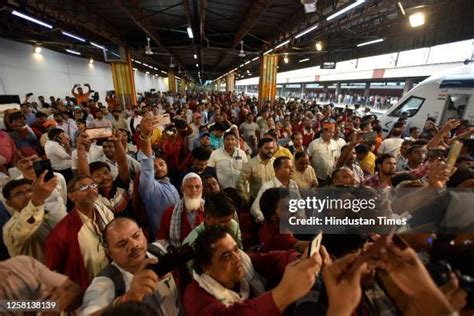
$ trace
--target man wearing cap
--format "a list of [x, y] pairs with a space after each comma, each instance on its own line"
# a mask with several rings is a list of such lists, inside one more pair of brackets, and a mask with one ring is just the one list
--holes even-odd
[[314, 168], [318, 177], [318, 182], [322, 185], [328, 180], [329, 176], [335, 168], [336, 162], [338, 158], [338, 152], [336, 143], [333, 138], [335, 131], [335, 125], [332, 123], [323, 123], [323, 130], [320, 138], [313, 140], [309, 145], [307, 151], [311, 159], [312, 165]]
[[171, 245], [175, 247], [181, 246], [184, 239], [188, 236], [190, 232], [202, 222], [204, 218], [204, 202], [202, 199], [202, 182], [201, 178], [197, 173], [191, 172], [184, 176], [181, 189], [184, 197], [174, 205], [165, 210], [161, 222], [160, 228], [157, 235], [157, 239], [165, 246]]

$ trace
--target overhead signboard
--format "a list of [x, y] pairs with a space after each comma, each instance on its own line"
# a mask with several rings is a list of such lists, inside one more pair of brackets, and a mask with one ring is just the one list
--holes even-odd
[[323, 62], [321, 66], [321, 69], [335, 69], [336, 67], [336, 62]]

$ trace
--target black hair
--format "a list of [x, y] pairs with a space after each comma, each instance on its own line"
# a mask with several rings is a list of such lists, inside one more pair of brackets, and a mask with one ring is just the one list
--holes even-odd
[[81, 123], [85, 125], [87, 124], [86, 121], [87, 120], [85, 120], [81, 118], [82, 119], [78, 119], [77, 118], [76, 123]]
[[273, 164], [273, 168], [276, 169], [280, 169], [283, 164], [283, 162], [287, 160], [292, 160], [289, 157], [285, 156], [280, 156], [282, 157], [278, 157], [274, 160]]
[[228, 232], [225, 228], [218, 226], [211, 226], [205, 230], [200, 233], [194, 243], [194, 258], [193, 267], [197, 274], [201, 274], [204, 272], [204, 268], [210, 265], [212, 261], [212, 257], [214, 252], [214, 247], [215, 243], [221, 239], [225, 238]]
[[371, 124], [370, 122], [366, 120], [367, 121], [363, 121], [360, 125], [360, 129], [362, 129], [369, 125], [371, 125]]
[[393, 129], [398, 129], [402, 128], [405, 124], [405, 123], [398, 121], [400, 122], [396, 122], [393, 126]]
[[257, 148], [259, 148], [263, 147], [263, 145], [267, 144], [265, 143], [273, 142], [273, 139], [271, 138], [265, 137], [267, 138], [264, 138], [260, 139], [258, 143]]
[[16, 112], [15, 112], [9, 115], [8, 119], [11, 124], [11, 121], [16, 120], [21, 118], [26, 119], [25, 115], [22, 112], [18, 111]]
[[391, 181], [393, 187], [397, 187], [401, 182], [406, 181], [410, 181], [417, 180], [418, 178], [412, 174], [408, 172], [403, 172], [401, 173], [395, 174], [395, 175], [391, 177], [390, 181]]
[[5, 199], [9, 200], [11, 197], [11, 191], [20, 186], [27, 184], [31, 184], [34, 183], [30, 180], [25, 178], [22, 179], [14, 180], [9, 181], [4, 187], [3, 186], [2, 193]]
[[375, 161], [375, 165], [377, 166], [378, 165], [383, 164], [383, 162], [387, 159], [394, 158], [394, 156], [390, 154], [383, 154], [379, 156], [378, 156]]
[[105, 167], [106, 168], [110, 171], [111, 170], [109, 165], [105, 162], [101, 161], [96, 161], [89, 164], [90, 173], [91, 175], [96, 171], [100, 169]]
[[46, 118], [49, 116], [45, 113], [40, 111], [36, 113], [35, 116], [37, 118], [47, 117]]
[[233, 202], [226, 194], [222, 192], [217, 193], [209, 195], [211, 196], [206, 196], [206, 202], [204, 206], [204, 213], [212, 217], [219, 218], [232, 215], [236, 212], [236, 208]]
[[270, 135], [275, 141], [277, 138], [277, 136], [274, 130], [272, 129], [271, 129], [264, 134], [266, 135]]
[[223, 138], [225, 139], [229, 136], [235, 136], [233, 137], [237, 138], [234, 132], [230, 131], [224, 133], [224, 137]]
[[299, 151], [295, 153], [294, 160], [296, 161], [300, 159], [301, 158], [308, 156], [308, 154], [304, 151]]
[[463, 167], [465, 168], [460, 168], [456, 170], [452, 176], [449, 179], [446, 184], [447, 187], [456, 187], [466, 180], [473, 179], [474, 177], [474, 168], [472, 167]]
[[226, 131], [227, 128], [226, 128], [225, 124], [218, 122], [220, 123], [215, 123], [213, 127], [213, 130], [216, 131], [222, 131], [222, 132]]
[[49, 130], [47, 135], [49, 140], [55, 140], [61, 133], [65, 133], [64, 132], [62, 129], [58, 128], [53, 128]]
[[289, 190], [284, 188], [271, 188], [264, 191], [259, 202], [259, 206], [262, 211], [266, 222], [271, 224], [273, 222], [271, 217], [276, 214], [276, 209], [277, 211], [279, 200], [289, 197]]
[[212, 150], [202, 147], [196, 147], [196, 148], [192, 150], [191, 154], [193, 159], [196, 159], [200, 161], [204, 161], [209, 160]]
[[414, 131], [420, 128], [416, 127], [411, 127], [409, 130], [410, 135], [413, 131]]
[[365, 144], [360, 144], [355, 147], [355, 152], [358, 154], [364, 154], [369, 152], [370, 150], [369, 146]]

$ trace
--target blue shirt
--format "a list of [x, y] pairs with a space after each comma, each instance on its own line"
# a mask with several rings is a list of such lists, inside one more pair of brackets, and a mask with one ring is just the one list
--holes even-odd
[[161, 180], [156, 180], [154, 176], [154, 157], [148, 157], [140, 150], [137, 157], [141, 164], [141, 170], [139, 182], [138, 191], [144, 204], [150, 235], [150, 240], [155, 240], [157, 232], [160, 226], [162, 215], [167, 208], [177, 203], [180, 199], [179, 194], [175, 187], [170, 182], [168, 178]]
[[213, 150], [215, 150], [219, 148], [223, 147], [224, 143], [223, 141], [223, 137], [216, 137], [212, 132], [210, 135], [210, 145]]
[[[4, 202], [0, 202], [0, 232], [2, 227], [8, 222], [11, 217], [10, 213], [7, 211], [3, 203]], [[5, 260], [10, 258], [8, 251], [4, 243], [3, 238], [3, 234], [1, 234], [0, 237], [0, 261]]]

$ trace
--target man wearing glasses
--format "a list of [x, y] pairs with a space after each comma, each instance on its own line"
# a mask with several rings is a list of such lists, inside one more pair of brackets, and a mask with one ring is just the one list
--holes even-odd
[[99, 193], [97, 184], [88, 176], [78, 176], [71, 180], [68, 185], [68, 196], [74, 204], [74, 207], [65, 218], [58, 223], [48, 236], [46, 243], [46, 264], [50, 269], [68, 276], [72, 280], [77, 283], [85, 290], [93, 278], [109, 263], [102, 241], [102, 232], [105, 227], [114, 217], [113, 212], [98, 200]]

